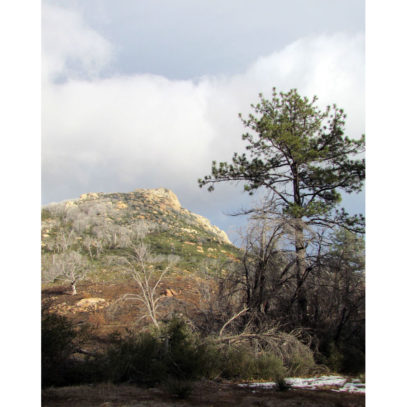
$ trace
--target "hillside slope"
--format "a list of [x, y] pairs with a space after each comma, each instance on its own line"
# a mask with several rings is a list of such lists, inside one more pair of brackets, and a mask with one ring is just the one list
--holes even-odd
[[112, 256], [124, 254], [131, 246], [136, 235], [143, 229], [147, 232], [146, 241], [155, 255], [174, 255], [180, 257], [180, 267], [184, 266], [187, 271], [197, 270], [205, 259], [212, 259], [234, 257], [238, 250], [232, 245], [225, 232], [214, 226], [205, 218], [181, 207], [179, 200], [173, 192], [167, 189], [158, 189], [138, 189], [129, 193], [90, 193], [82, 195], [79, 199], [50, 204], [42, 208], [42, 245], [43, 261], [49, 254], [60, 253], [70, 248], [79, 252], [88, 257], [95, 269], [101, 269], [112, 263]]
[[[42, 256], [43, 300], [51, 301], [53, 310], [83, 322], [92, 322], [104, 330], [128, 326], [144, 314], [142, 303], [120, 302], [124, 295], [138, 292], [138, 288], [130, 273], [126, 259], [131, 259], [135, 246], [142, 235], [154, 261], [149, 264], [158, 273], [171, 263], [171, 268], [158, 288], [160, 295], [164, 296], [165, 314], [200, 308], [202, 289], [208, 290], [212, 276], [219, 275], [227, 268], [236, 263], [240, 251], [231, 244], [225, 232], [214, 226], [205, 218], [181, 207], [179, 200], [173, 192], [167, 189], [138, 189], [129, 193], [87, 193], [77, 199], [47, 205], [42, 208]], [[70, 270], [78, 274], [78, 295], [70, 295], [69, 288]]]

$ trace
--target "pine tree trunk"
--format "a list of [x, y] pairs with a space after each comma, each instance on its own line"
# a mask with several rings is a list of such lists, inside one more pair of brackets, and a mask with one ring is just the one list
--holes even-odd
[[296, 291], [297, 313], [298, 321], [304, 323], [307, 319], [307, 301], [305, 289], [304, 285], [304, 281], [306, 269], [306, 256], [304, 240], [304, 234], [302, 226], [296, 224], [295, 237], [296, 261], [296, 285], [297, 283]]
[[[307, 318], [307, 301], [304, 284], [304, 280], [306, 271], [306, 254], [304, 234], [304, 229], [302, 225], [302, 218], [300, 216], [295, 218], [295, 239], [296, 261], [296, 286], [297, 318], [300, 323], [304, 323]], [[297, 165], [292, 166], [293, 176], [293, 186], [294, 202], [297, 207], [301, 209], [302, 205], [300, 190], [300, 182], [299, 173]]]

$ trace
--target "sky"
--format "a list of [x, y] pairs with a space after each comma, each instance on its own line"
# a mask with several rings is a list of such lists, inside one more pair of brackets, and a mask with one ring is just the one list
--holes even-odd
[[[335, 103], [347, 112], [347, 135], [358, 139], [365, 131], [365, 19], [364, 0], [292, 0], [288, 2], [269, 0], [195, 0], [177, 0], [169, 2], [153, 0], [123, 1], [95, 0], [80, 1], [68, 0], [42, 0], [42, 204], [76, 198], [87, 192], [129, 192], [137, 188], [167, 187], [176, 193], [183, 207], [208, 218], [227, 233], [235, 243], [243, 221], [227, 215], [250, 206], [252, 200], [242, 192], [242, 185], [221, 184], [211, 193], [198, 187], [197, 179], [209, 174], [212, 160], [229, 161], [235, 151], [241, 152], [245, 149], [240, 135], [246, 131], [237, 115], [241, 112], [245, 118], [251, 112], [250, 104], [257, 103], [260, 91], [267, 98], [275, 86], [280, 92], [295, 88], [303, 95], [318, 95], [320, 108]], [[364, 213], [364, 193], [344, 197], [343, 204], [352, 213]]]

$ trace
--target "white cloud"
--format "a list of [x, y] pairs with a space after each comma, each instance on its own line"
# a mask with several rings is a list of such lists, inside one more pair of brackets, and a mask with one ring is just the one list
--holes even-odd
[[112, 49], [111, 44], [95, 31], [88, 27], [80, 15], [73, 11], [44, 3], [42, 9], [42, 44], [43, 52], [42, 65], [43, 79], [47, 80], [64, 79], [68, 77], [95, 77], [100, 71], [105, 66], [111, 61], [112, 55]]
[[[244, 72], [238, 75], [202, 77], [195, 81], [190, 80], [178, 81], [148, 74], [103, 78], [95, 76], [108, 64], [113, 50], [109, 43], [85, 25], [78, 15], [49, 6], [44, 6], [44, 69], [47, 73], [43, 91], [43, 188], [45, 201], [66, 199], [89, 191], [129, 191], [135, 188], [164, 186], [173, 189], [186, 207], [207, 215], [222, 208], [231, 209], [231, 201], [239, 208], [240, 190], [224, 187], [212, 196], [198, 189], [196, 179], [209, 173], [212, 159], [229, 161], [233, 152], [244, 148], [239, 136], [245, 131], [237, 116], [239, 112], [247, 114], [260, 91], [267, 97], [274, 85], [279, 90], [298, 89], [303, 95], [319, 95], [321, 106], [335, 102], [348, 113], [348, 128], [352, 137], [358, 137], [364, 130], [364, 35], [349, 36], [344, 34], [309, 37], [297, 41], [278, 52], [259, 58]], [[54, 78], [65, 74], [67, 81], [55, 83]], [[76, 61], [77, 70], [71, 71], [72, 61]]]

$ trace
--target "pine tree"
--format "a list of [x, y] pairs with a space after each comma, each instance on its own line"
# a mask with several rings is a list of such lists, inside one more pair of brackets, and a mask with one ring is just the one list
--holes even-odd
[[242, 139], [247, 142], [246, 148], [248, 153], [239, 154], [235, 153], [230, 164], [226, 162], [212, 163], [212, 174], [198, 180], [199, 187], [208, 186], [209, 191], [214, 190], [215, 183], [234, 181], [243, 181], [245, 191], [251, 194], [260, 189], [272, 192], [281, 215], [290, 219], [294, 229], [294, 241], [296, 257], [297, 301], [299, 319], [303, 321], [306, 317], [306, 297], [302, 287], [307, 275], [306, 250], [304, 231], [308, 226], [325, 227], [333, 227], [339, 225], [349, 230], [362, 233], [364, 229], [364, 217], [360, 215], [351, 216], [343, 209], [338, 209], [341, 198], [339, 191], [349, 193], [361, 191], [365, 177], [365, 161], [357, 156], [364, 151], [365, 140], [364, 135], [358, 140], [353, 140], [345, 136], [345, 113], [335, 105], [329, 106], [322, 112], [316, 105], [317, 96], [311, 100], [298, 94], [297, 90], [293, 89], [286, 93], [282, 92], [278, 93], [274, 87], [271, 101], [260, 95], [260, 102], [256, 105], [252, 105], [255, 114], [250, 114], [246, 120], [240, 117], [245, 127], [253, 132], [243, 134]]

